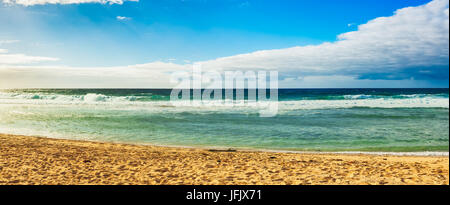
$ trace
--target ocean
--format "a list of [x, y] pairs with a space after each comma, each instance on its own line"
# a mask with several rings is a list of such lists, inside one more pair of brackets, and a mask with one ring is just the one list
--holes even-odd
[[273, 117], [260, 117], [257, 109], [251, 106], [228, 107], [224, 106], [173, 106], [170, 101], [170, 89], [30, 89], [0, 90], [0, 133], [50, 137], [68, 139], [173, 146], [213, 148], [223, 148], [292, 151], [333, 152], [394, 152], [398, 153], [429, 152], [449, 152], [449, 88], [443, 89], [279, 89], [278, 94], [278, 114]]

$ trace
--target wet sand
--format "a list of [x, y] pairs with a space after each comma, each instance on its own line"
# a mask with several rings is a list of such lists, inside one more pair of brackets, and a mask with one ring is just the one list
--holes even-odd
[[295, 185], [328, 184], [449, 184], [449, 156], [385, 156], [354, 154], [316, 154], [294, 153], [279, 153], [248, 151], [194, 149], [118, 144], [42, 138], [38, 137], [20, 136], [0, 134], [0, 184], [180, 184], [291, 184]]

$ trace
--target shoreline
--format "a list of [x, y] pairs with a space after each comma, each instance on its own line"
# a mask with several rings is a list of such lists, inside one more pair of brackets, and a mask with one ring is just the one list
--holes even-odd
[[193, 149], [204, 150], [234, 150], [238, 152], [256, 152], [279, 153], [308, 154], [313, 154], [352, 155], [364, 155], [387, 156], [435, 156], [450, 157], [450, 151], [407, 151], [401, 152], [379, 151], [318, 151], [287, 150], [277, 149], [251, 148], [228, 147], [222, 146], [200, 146], [178, 145], [169, 145], [157, 144], [145, 143], [133, 142], [111, 141], [89, 140], [74, 139], [64, 138], [57, 138], [35, 135], [10, 134], [6, 133], [0, 133], [0, 136], [3, 135], [21, 136], [32, 137], [47, 139], [64, 140], [84, 142], [105, 143], [117, 144], [126, 145], [145, 146], [167, 148]]
[[448, 154], [444, 156], [414, 156], [377, 154], [345, 153], [309, 153], [275, 152], [248, 150], [232, 150], [172, 147], [149, 145], [140, 145], [104, 142], [83, 141], [16, 135], [0, 134], [0, 184], [445, 184], [449, 185], [449, 161]]

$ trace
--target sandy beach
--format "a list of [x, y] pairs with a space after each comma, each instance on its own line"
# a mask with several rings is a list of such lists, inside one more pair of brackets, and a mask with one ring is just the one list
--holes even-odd
[[143, 184], [157, 185], [162, 184], [287, 184], [298, 185], [331, 184], [449, 184], [449, 156], [385, 156], [371, 155], [283, 153], [225, 150], [215, 150], [148, 146], [51, 139], [46, 138], [0, 134], [0, 184]]

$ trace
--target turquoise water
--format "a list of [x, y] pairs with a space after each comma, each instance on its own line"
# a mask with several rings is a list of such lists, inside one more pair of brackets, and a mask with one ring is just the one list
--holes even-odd
[[283, 89], [279, 90], [278, 115], [267, 118], [260, 117], [257, 109], [250, 106], [231, 107], [211, 106], [173, 106], [169, 101], [170, 90], [76, 90], [70, 89], [54, 90], [35, 89], [31, 90], [0, 90], [0, 133], [44, 136], [58, 138], [179, 146], [239, 148], [304, 151], [356, 151], [399, 152], [449, 151], [449, 106], [448, 89]]

